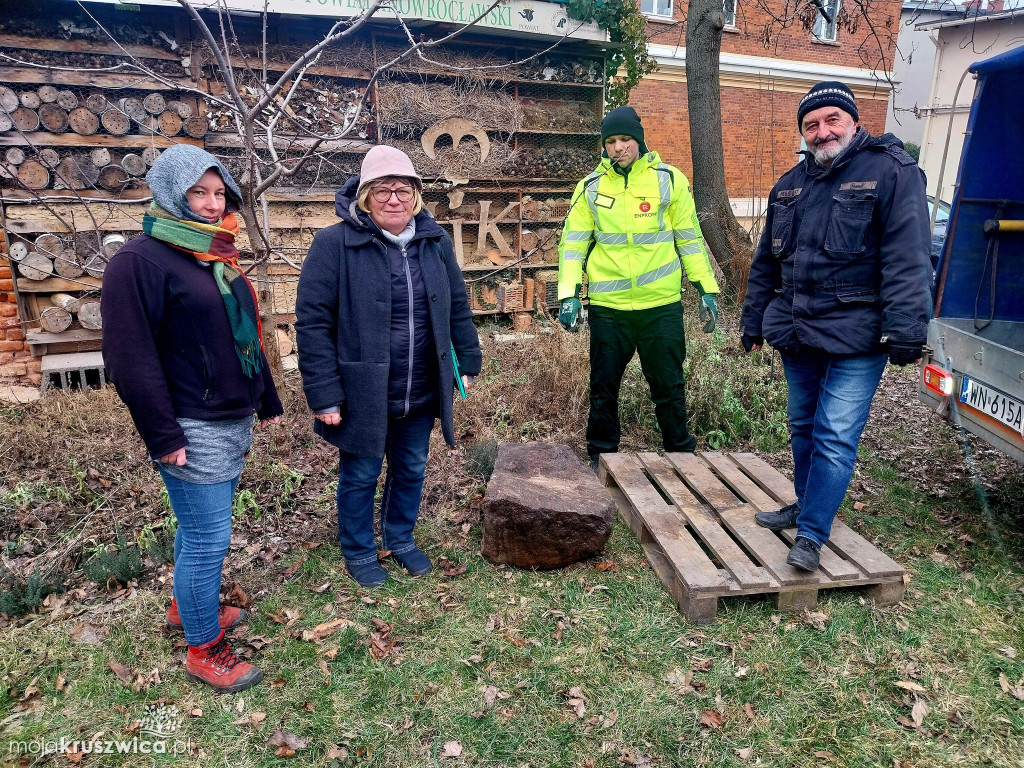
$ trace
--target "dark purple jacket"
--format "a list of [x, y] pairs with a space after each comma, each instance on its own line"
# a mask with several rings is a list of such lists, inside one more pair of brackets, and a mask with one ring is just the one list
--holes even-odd
[[152, 457], [158, 458], [188, 445], [176, 417], [210, 420], [241, 418], [256, 412], [261, 420], [282, 414], [283, 410], [267, 363], [263, 358], [262, 374], [251, 380], [245, 376], [235, 350], [226, 310], [210, 269], [187, 255], [145, 234], [125, 243], [105, 269], [101, 302], [103, 321], [103, 355], [106, 372], [128, 409]]

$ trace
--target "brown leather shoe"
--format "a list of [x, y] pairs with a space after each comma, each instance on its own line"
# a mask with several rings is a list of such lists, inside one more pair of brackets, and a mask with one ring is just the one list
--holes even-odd
[[[218, 614], [218, 621], [220, 629], [229, 629], [247, 620], [250, 616], [246, 610], [232, 606], [220, 606]], [[166, 617], [167, 629], [172, 632], [183, 632], [184, 628], [177, 608], [176, 599], [172, 598], [171, 604], [167, 611]]]
[[216, 640], [199, 646], [189, 646], [186, 658], [185, 673], [190, 680], [207, 684], [219, 693], [231, 693], [243, 691], [262, 681], [262, 672], [237, 656], [224, 637], [223, 629]]

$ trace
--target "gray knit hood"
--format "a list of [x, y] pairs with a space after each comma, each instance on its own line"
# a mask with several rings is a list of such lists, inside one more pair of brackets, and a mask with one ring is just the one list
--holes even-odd
[[198, 147], [188, 144], [174, 144], [159, 155], [146, 177], [155, 202], [166, 211], [177, 218], [208, 224], [207, 220], [194, 213], [185, 194], [202, 176], [207, 170], [214, 169], [219, 173], [226, 186], [227, 207], [226, 212], [237, 210], [241, 207], [242, 197], [238, 187], [225, 166], [213, 155]]

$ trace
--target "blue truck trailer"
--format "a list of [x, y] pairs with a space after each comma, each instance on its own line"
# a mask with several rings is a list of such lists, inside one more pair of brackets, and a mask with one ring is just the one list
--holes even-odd
[[1019, 461], [1024, 462], [1024, 105], [1024, 45], [970, 66], [977, 79], [944, 246], [937, 266], [934, 297], [935, 313], [931, 321], [918, 390], [922, 400], [975, 435]]

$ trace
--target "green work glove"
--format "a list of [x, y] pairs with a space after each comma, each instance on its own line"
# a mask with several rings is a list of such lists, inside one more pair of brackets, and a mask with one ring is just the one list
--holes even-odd
[[562, 300], [558, 318], [560, 323], [565, 330], [574, 333], [578, 331], [582, 324], [582, 305], [580, 300], [574, 296]]
[[699, 318], [704, 323], [702, 329], [705, 333], [709, 333], [713, 332], [716, 326], [718, 317], [718, 311], [715, 294], [705, 293], [701, 296], [698, 306]]

